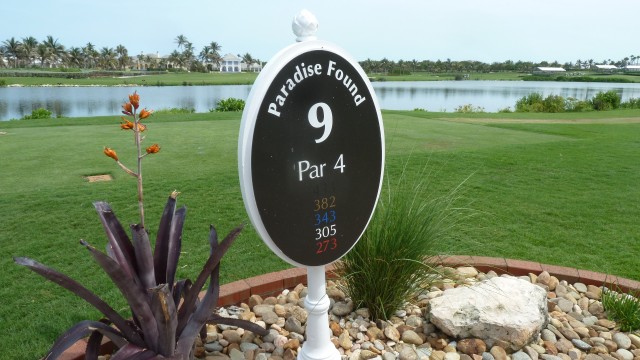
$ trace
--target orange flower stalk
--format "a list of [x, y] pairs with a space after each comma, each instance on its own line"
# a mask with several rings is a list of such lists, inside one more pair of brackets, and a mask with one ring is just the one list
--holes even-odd
[[117, 155], [116, 153], [113, 149], [106, 147], [104, 147], [104, 151], [103, 151], [105, 155], [117, 161], [119, 160]]
[[142, 144], [144, 137], [140, 134], [146, 130], [146, 125], [142, 124], [141, 120], [147, 118], [153, 114], [153, 110], [143, 108], [138, 112], [140, 97], [135, 91], [133, 94], [128, 95], [129, 102], [125, 102], [122, 106], [122, 113], [131, 117], [131, 120], [121, 116], [122, 121], [119, 127], [124, 130], [133, 130], [135, 143], [137, 150], [137, 171], [132, 170], [120, 162], [114, 150], [106, 147], [104, 149], [104, 154], [114, 159], [123, 170], [137, 179], [138, 197], [140, 220], [139, 226], [144, 227], [144, 214], [143, 197], [142, 174], [142, 161], [143, 157], [149, 154], [154, 154], [160, 151], [160, 145], [154, 144], [146, 148], [146, 154], [142, 150]]

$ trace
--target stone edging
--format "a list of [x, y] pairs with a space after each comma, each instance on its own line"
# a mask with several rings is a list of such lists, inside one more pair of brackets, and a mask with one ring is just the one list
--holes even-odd
[[[580, 282], [585, 284], [598, 286], [615, 284], [623, 291], [640, 290], [640, 282], [611, 275], [584, 270], [529, 261], [502, 258], [473, 256], [448, 256], [439, 258], [440, 265], [452, 267], [467, 266], [473, 266], [480, 272], [487, 272], [492, 270], [499, 274], [508, 274], [516, 276], [528, 275], [529, 273], [538, 274], [545, 271], [561, 280], [565, 280], [570, 283]], [[247, 302], [251, 295], [259, 295], [264, 298], [270, 296], [276, 296], [284, 290], [293, 288], [299, 284], [307, 284], [306, 268], [291, 268], [229, 283], [221, 286], [218, 306], [225, 306]], [[83, 360], [87, 341], [81, 340], [64, 352], [58, 359], [63, 360]], [[328, 278], [335, 278], [335, 265], [331, 264], [325, 267]], [[108, 339], [103, 346], [108, 346]]]

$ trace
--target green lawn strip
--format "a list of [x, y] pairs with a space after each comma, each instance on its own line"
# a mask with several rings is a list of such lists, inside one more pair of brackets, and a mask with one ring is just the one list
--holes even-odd
[[7, 85], [38, 86], [48, 85], [53, 86], [65, 85], [63, 86], [71, 86], [75, 85], [82, 86], [98, 85], [103, 86], [172, 86], [195, 85], [232, 85], [241, 84], [243, 85], [252, 84], [257, 76], [257, 73], [200, 73], [196, 72], [186, 73], [172, 73], [136, 76], [93, 77], [80, 79], [66, 78], [63, 73], [58, 77], [10, 77], [4, 76], [0, 71], [0, 83], [3, 79]]
[[[0, 70], [0, 84], [4, 79], [5, 85], [40, 86], [57, 86], [61, 85], [68, 86], [76, 85], [81, 86], [97, 85], [104, 86], [166, 86], [189, 85], [215, 85], [252, 84], [259, 73], [220, 73], [176, 72], [161, 74], [126, 76], [104, 76], [76, 79], [68, 78], [63, 72], [52, 75], [53, 77], [23, 76], [17, 77], [7, 76]], [[529, 73], [511, 72], [495, 72], [479, 73], [460, 71], [461, 72], [433, 73], [416, 71], [406, 75], [391, 75], [387, 73], [373, 73], [367, 74], [372, 81], [439, 81], [460, 79], [461, 75], [465, 80], [498, 81], [521, 81], [529, 76]], [[620, 74], [604, 74], [592, 72], [582, 72], [585, 76], [597, 79], [619, 79], [632, 82], [640, 82], [640, 76]], [[72, 77], [77, 73], [67, 73]], [[571, 80], [571, 75], [566, 77]]]
[[[410, 161], [409, 175], [422, 176], [421, 168], [428, 167], [429, 185], [437, 194], [447, 192], [464, 180], [462, 205], [469, 205], [477, 213], [453, 232], [451, 240], [439, 242], [439, 252], [510, 257], [605, 272], [640, 280], [638, 260], [640, 249], [636, 221], [640, 216], [640, 145], [637, 141], [640, 123], [616, 124], [550, 124], [479, 121], [476, 114], [436, 114], [423, 112], [384, 112], [387, 149], [387, 171], [390, 179], [399, 176], [405, 162]], [[96, 319], [99, 315], [73, 296], [13, 263], [12, 256], [30, 256], [73, 277], [104, 297], [118, 310], [126, 311], [126, 305], [79, 243], [81, 238], [102, 249], [107, 241], [91, 203], [100, 199], [110, 202], [123, 223], [137, 222], [134, 179], [120, 171], [112, 160], [102, 154], [103, 145], [116, 149], [123, 163], [133, 166], [132, 135], [118, 128], [119, 116], [112, 117], [18, 121], [0, 124], [0, 158], [0, 267], [0, 296], [5, 300], [0, 312], [0, 347], [4, 350], [0, 358], [31, 359], [41, 356], [61, 332], [82, 318]], [[147, 224], [153, 240], [163, 205], [171, 190], [181, 191], [177, 203], [188, 206], [179, 277], [195, 277], [208, 255], [208, 224], [215, 224], [221, 234], [248, 220], [241, 198], [237, 172], [237, 138], [241, 114], [208, 114], [166, 115], [149, 118], [146, 144], [159, 143], [163, 151], [144, 160]], [[223, 260], [221, 275], [224, 283], [289, 267], [268, 249], [249, 225]], [[114, 181], [87, 183], [82, 175], [113, 174]], [[611, 112], [610, 116], [621, 119], [623, 113]], [[486, 114], [485, 120], [500, 114]]]

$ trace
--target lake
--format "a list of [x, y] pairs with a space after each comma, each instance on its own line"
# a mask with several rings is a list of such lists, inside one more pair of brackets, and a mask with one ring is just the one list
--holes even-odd
[[[122, 103], [128, 100], [127, 95], [135, 90], [141, 94], [143, 106], [151, 109], [174, 108], [192, 108], [199, 112], [206, 112], [215, 107], [218, 101], [229, 97], [246, 99], [251, 89], [251, 85], [219, 85], [215, 86], [117, 87], [10, 87], [0, 88], [0, 120], [16, 119], [28, 114], [34, 109], [42, 107], [49, 109], [56, 115], [71, 117], [119, 115]], [[488, 112], [495, 112], [508, 107], [513, 109], [517, 100], [531, 93], [537, 92], [546, 96], [552, 94], [584, 100], [590, 99], [601, 91], [615, 90], [621, 95], [623, 101], [633, 98], [640, 98], [640, 83], [535, 82], [515, 81], [427, 81], [423, 82], [374, 82], [373, 86], [382, 109], [403, 110], [424, 109], [430, 111], [441, 111], [454, 112], [457, 107], [467, 104], [483, 108]]]

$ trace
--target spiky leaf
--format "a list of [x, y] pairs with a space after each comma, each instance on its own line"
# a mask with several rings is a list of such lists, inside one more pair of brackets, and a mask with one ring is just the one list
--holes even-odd
[[86, 320], [80, 322], [73, 326], [60, 336], [49, 351], [45, 356], [44, 359], [56, 359], [67, 349], [79, 340], [89, 336], [92, 332], [97, 331], [106, 336], [118, 347], [122, 347], [128, 344], [120, 332], [105, 324], [100, 322]]
[[95, 202], [94, 206], [100, 218], [108, 238], [111, 254], [112, 252], [114, 258], [131, 277], [137, 276], [137, 267], [135, 259], [135, 252], [132, 244], [123, 227], [115, 215], [109, 204], [105, 202]]
[[176, 211], [171, 226], [167, 250], [166, 275], [166, 282], [169, 286], [171, 291], [174, 283], [179, 260], [181, 248], [182, 234], [186, 212], [186, 207], [182, 207]]
[[13, 259], [17, 264], [25, 266], [40, 275], [73, 293], [86, 301], [97, 309], [115, 325], [124, 335], [130, 342], [140, 345], [144, 345], [144, 341], [140, 336], [135, 328], [130, 325], [124, 318], [99, 297], [71, 278], [32, 259], [23, 257], [17, 257]]
[[158, 342], [158, 353], [164, 356], [174, 355], [176, 340], [177, 316], [176, 307], [167, 284], [162, 284], [152, 290], [152, 294], [151, 307], [158, 326], [159, 337]]
[[134, 248], [136, 259], [138, 266], [138, 276], [144, 288], [150, 289], [156, 286], [156, 280], [154, 270], [154, 260], [151, 251], [151, 245], [147, 231], [139, 225], [131, 225], [132, 236], [134, 244]]
[[157, 348], [158, 331], [153, 314], [147, 301], [148, 297], [145, 289], [125, 272], [116, 261], [96, 249], [84, 241], [83, 244], [90, 252], [96, 261], [108, 275], [126, 299], [140, 325], [145, 336], [146, 344], [149, 348], [155, 351]]
[[166, 270], [169, 241], [173, 219], [175, 212], [177, 192], [173, 192], [169, 197], [166, 204], [159, 224], [154, 251], [154, 267], [156, 278], [156, 283], [159, 284], [166, 283]]

